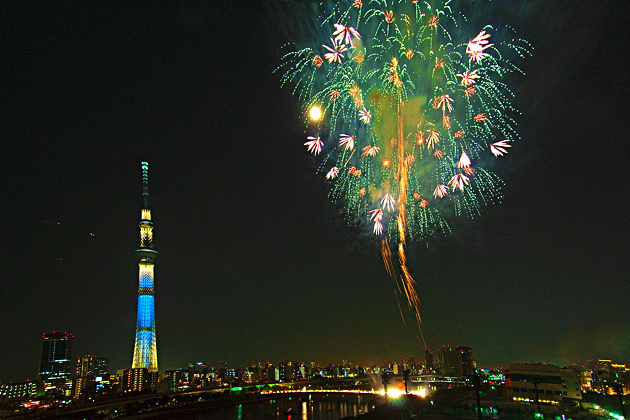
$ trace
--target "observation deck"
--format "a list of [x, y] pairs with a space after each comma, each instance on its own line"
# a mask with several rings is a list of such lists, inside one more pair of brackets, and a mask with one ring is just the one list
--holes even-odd
[[148, 262], [155, 263], [155, 262], [157, 258], [158, 252], [154, 250], [145, 248], [141, 248], [136, 250], [135, 253], [136, 260], [139, 262]]

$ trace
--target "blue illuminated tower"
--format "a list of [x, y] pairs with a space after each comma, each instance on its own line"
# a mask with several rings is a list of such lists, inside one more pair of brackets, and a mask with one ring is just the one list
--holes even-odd
[[148, 206], [148, 162], [142, 162], [143, 190], [143, 198], [144, 206], [141, 212], [141, 220], [139, 224], [140, 232], [140, 248], [135, 253], [139, 268], [139, 278], [138, 301], [136, 334], [132, 368], [146, 368], [150, 372], [158, 372], [156, 339], [154, 295], [154, 269], [157, 256], [157, 252], [153, 248], [153, 225], [151, 221], [151, 212]]

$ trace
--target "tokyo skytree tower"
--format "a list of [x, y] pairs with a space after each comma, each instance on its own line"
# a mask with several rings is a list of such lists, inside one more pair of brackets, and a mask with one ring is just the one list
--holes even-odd
[[139, 268], [139, 280], [136, 334], [132, 368], [147, 368], [149, 372], [158, 372], [156, 340], [154, 293], [154, 269], [158, 251], [153, 250], [153, 224], [151, 220], [151, 212], [148, 206], [148, 162], [142, 162], [143, 200], [144, 206], [141, 211], [141, 220], [139, 224], [140, 232], [140, 248], [135, 253]]

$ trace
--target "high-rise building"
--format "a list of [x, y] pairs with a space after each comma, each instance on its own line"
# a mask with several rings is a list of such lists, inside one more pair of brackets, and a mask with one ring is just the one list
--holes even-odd
[[456, 350], [460, 352], [461, 356], [463, 376], [472, 377], [475, 369], [474, 362], [472, 354], [472, 348], [469, 346], [456, 346]]
[[153, 224], [151, 220], [151, 211], [148, 207], [148, 162], [141, 162], [143, 182], [143, 202], [144, 206], [141, 211], [141, 220], [139, 224], [140, 232], [140, 248], [134, 252], [139, 268], [139, 279], [136, 333], [132, 369], [147, 369], [150, 373], [158, 371], [155, 319], [154, 290], [154, 268], [158, 253], [153, 248]]
[[460, 352], [455, 348], [446, 345], [442, 347], [440, 352], [441, 370], [441, 375], [447, 377], [460, 377], [464, 376], [463, 374], [462, 357]]
[[41, 380], [45, 381], [53, 379], [64, 379], [70, 377], [73, 367], [71, 362], [72, 354], [72, 343], [74, 336], [66, 332], [43, 333], [43, 340], [39, 374]]
[[279, 362], [279, 380], [282, 382], [292, 382], [294, 379], [294, 363], [290, 361]]
[[157, 384], [158, 372], [151, 372], [146, 368], [133, 368], [131, 369], [124, 369], [122, 373], [122, 392], [146, 391], [149, 390]]
[[440, 360], [439, 364], [442, 375], [448, 377], [472, 377], [475, 371], [475, 365], [472, 354], [472, 348], [469, 346], [462, 346], [452, 347], [445, 344], [440, 351]]
[[86, 398], [93, 398], [96, 393], [96, 384], [94, 376], [89, 375], [87, 376], [78, 377], [73, 379], [72, 390], [72, 395], [73, 399]]
[[95, 357], [91, 355], [85, 355], [77, 358], [77, 366], [76, 370], [77, 372], [77, 377], [81, 377], [94, 376]]
[[426, 367], [427, 371], [431, 371], [434, 367], [434, 356], [432, 352], [427, 348], [426, 350], [425, 348], [425, 359]]
[[109, 358], [105, 357], [96, 357], [94, 360], [94, 375], [97, 376], [103, 376], [109, 374]]

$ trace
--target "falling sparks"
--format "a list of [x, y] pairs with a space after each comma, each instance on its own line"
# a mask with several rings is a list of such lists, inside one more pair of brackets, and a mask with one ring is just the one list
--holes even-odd
[[370, 220], [382, 220], [383, 216], [383, 212], [382, 209], [378, 208], [377, 208], [370, 211]]
[[308, 147], [308, 151], [314, 154], [314, 155], [318, 155], [321, 151], [323, 146], [323, 142], [321, 140], [319, 136], [317, 137], [310, 136], [306, 138], [309, 140], [303, 144]]
[[376, 155], [380, 150], [380, 148], [372, 145], [373, 146], [365, 146], [362, 150], [362, 152], [361, 157], [372, 156], [376, 156]]
[[465, 190], [464, 189], [464, 186], [469, 184], [469, 178], [463, 174], [462, 173], [458, 174], [457, 174], [451, 178], [450, 183], [454, 192], [457, 188], [461, 191]]
[[395, 200], [388, 192], [381, 200], [381, 207], [382, 209], [386, 209], [390, 212], [394, 210], [394, 206]]
[[398, 58], [394, 57], [391, 59], [389, 72], [388, 79], [394, 86], [398, 87], [398, 88], [402, 86], [402, 81], [399, 76], [398, 73]]
[[432, 129], [427, 139], [427, 148], [432, 149], [439, 143], [440, 136], [438, 131]]
[[340, 138], [339, 145], [344, 147], [347, 150], [353, 150], [354, 148], [354, 136], [345, 134], [340, 134]]
[[477, 70], [476, 69], [469, 72], [470, 71], [465, 71], [462, 73], [455, 74], [463, 79], [461, 81], [460, 84], [463, 86], [469, 86], [477, 82], [475, 81], [481, 77], [477, 74]]
[[444, 184], [439, 184], [435, 189], [433, 193], [434, 197], [436, 198], [438, 197], [443, 198], [448, 192], [447, 186], [443, 185]]
[[348, 170], [348, 173], [353, 176], [358, 178], [359, 177], [361, 176], [361, 170], [353, 166], [350, 166]]
[[507, 147], [508, 148], [512, 147], [511, 146], [508, 142], [510, 141], [508, 140], [504, 140], [490, 144], [490, 149], [491, 151], [495, 157], [503, 156], [503, 155], [508, 153]]
[[470, 167], [471, 163], [470, 159], [464, 151], [463, 150], [457, 166], [459, 168], [466, 168]]
[[489, 56], [489, 54], [483, 51], [494, 45], [489, 43], [488, 39], [491, 35], [485, 32], [486, 31], [481, 31], [473, 40], [469, 41], [467, 45], [466, 52], [470, 60], [475, 60], [479, 65], [482, 59]]
[[342, 42], [346, 44], [351, 44], [352, 37], [359, 39], [361, 38], [359, 33], [354, 27], [346, 26], [342, 24], [337, 23], [333, 25], [335, 26], [335, 30], [333, 33], [337, 42]]
[[383, 226], [380, 220], [375, 220], [374, 222], [373, 233], [376, 235], [381, 235], [383, 231]]
[[448, 109], [449, 113], [453, 111], [453, 107], [452, 105], [453, 99], [447, 94], [445, 95], [438, 96], [433, 99], [433, 108], [435, 109], [442, 108], [443, 112], [444, 112]]
[[383, 217], [383, 212], [382, 210], [377, 208], [378, 209], [371, 210], [370, 213], [370, 220], [374, 221], [373, 232], [376, 235], [380, 235], [383, 231], [383, 227], [381, 221]]
[[387, 12], [383, 12], [385, 21], [389, 24], [393, 23], [394, 21], [394, 16], [392, 11], [385, 11]]
[[356, 107], [363, 107], [363, 100], [361, 96], [361, 89], [355, 84], [353, 84], [351, 88], [347, 91], [353, 99], [354, 103]]
[[323, 62], [323, 60], [321, 56], [319, 55], [315, 55], [312, 59], [312, 63], [318, 68], [319, 68], [322, 66]]
[[433, 15], [429, 20], [427, 26], [432, 30], [434, 30], [437, 26], [439, 22], [439, 18], [435, 15]]
[[331, 38], [332, 47], [325, 45], [322, 46], [330, 52], [324, 54], [324, 58], [326, 58], [330, 64], [335, 61], [341, 63], [341, 58], [344, 58], [343, 53], [348, 50], [347, 46], [345, 44], [341, 43], [337, 40]]
[[360, 120], [365, 124], [368, 124], [371, 120], [372, 117], [370, 111], [368, 110], [364, 107], [361, 111], [359, 111]]
[[355, 62], [359, 65], [360, 65], [363, 63], [365, 56], [363, 52], [362, 51], [358, 51], [354, 56], [353, 58]]

